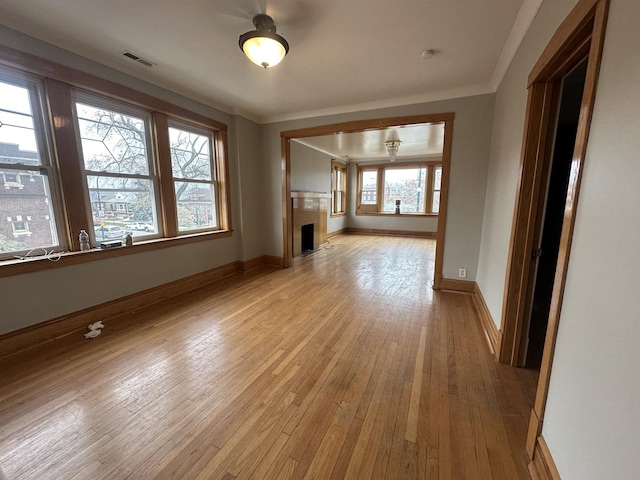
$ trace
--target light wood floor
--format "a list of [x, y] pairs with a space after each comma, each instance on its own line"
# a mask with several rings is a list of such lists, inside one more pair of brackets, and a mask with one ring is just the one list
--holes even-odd
[[0, 364], [0, 465], [9, 479], [177, 479], [402, 478], [506, 480], [527, 479], [524, 448], [526, 428], [535, 387], [535, 374], [499, 365], [492, 359], [481, 333], [470, 295], [432, 291], [434, 240], [341, 235], [328, 248], [296, 261], [290, 270], [261, 269], [110, 322], [100, 337], [87, 341], [79, 334], [13, 357]]

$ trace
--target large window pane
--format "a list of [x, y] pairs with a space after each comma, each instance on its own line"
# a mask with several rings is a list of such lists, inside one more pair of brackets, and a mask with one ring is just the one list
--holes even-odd
[[15, 252], [37, 248], [52, 248], [58, 245], [58, 241], [48, 177], [35, 172], [4, 170], [0, 169], [0, 253]]
[[395, 212], [396, 205], [396, 201], [400, 200], [400, 213], [425, 213], [425, 200], [427, 168], [404, 168], [390, 169], [384, 170], [384, 189], [383, 212]]
[[361, 204], [375, 205], [377, 202], [377, 170], [368, 170], [362, 171], [361, 192], [362, 197], [361, 200]]
[[209, 137], [195, 133], [175, 128], [169, 128], [171, 154], [173, 177], [183, 179], [212, 180], [210, 145]]
[[151, 180], [138, 178], [98, 176], [88, 175], [87, 179], [94, 230], [94, 238], [98, 241], [109, 239], [120, 239], [129, 234], [139, 236], [157, 233], [155, 205]]
[[148, 175], [150, 171], [146, 145], [147, 141], [145, 129], [145, 121], [141, 118], [83, 104], [77, 103], [76, 108], [81, 137], [85, 169], [90, 171], [140, 175]]
[[178, 227], [179, 231], [184, 231], [217, 228], [217, 218], [214, 199], [215, 197], [213, 185], [204, 183], [180, 182], [175, 182], [175, 186], [177, 205]]
[[169, 133], [172, 169], [176, 201], [178, 228], [178, 232], [187, 232], [219, 228], [216, 201], [216, 185], [213, 165], [211, 135], [205, 132], [201, 133], [190, 129], [170, 126]]
[[78, 126], [82, 143], [82, 151], [94, 233], [93, 239], [97, 242], [105, 240], [122, 239], [128, 234], [135, 236], [144, 236], [157, 235], [159, 231], [155, 185], [156, 179], [148, 150], [149, 140], [147, 136], [147, 118], [143, 115], [136, 115], [101, 106], [92, 106], [85, 102], [76, 102], [76, 109]]
[[49, 175], [51, 171], [47, 159], [42, 157], [39, 146], [46, 144], [42, 133], [38, 131], [36, 119], [33, 113], [41, 110], [31, 102], [37, 97], [37, 84], [26, 82], [22, 85], [8, 81], [0, 81], [0, 257], [10, 256], [11, 253], [24, 253], [36, 248], [32, 254], [39, 255], [43, 254], [42, 248], [49, 249], [59, 246], [54, 210], [54, 200], [51, 193]]

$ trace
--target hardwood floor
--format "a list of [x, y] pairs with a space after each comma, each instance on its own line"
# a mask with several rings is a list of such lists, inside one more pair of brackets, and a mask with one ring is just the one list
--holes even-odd
[[495, 363], [480, 330], [470, 295], [431, 290], [435, 240], [342, 235], [313, 255], [296, 259], [292, 268], [284, 270], [260, 269], [109, 322], [101, 335], [90, 341], [77, 334], [16, 355], [0, 362], [0, 465], [9, 479], [307, 479], [407, 478], [450, 479], [526, 479], [525, 436], [536, 379], [533, 373]]

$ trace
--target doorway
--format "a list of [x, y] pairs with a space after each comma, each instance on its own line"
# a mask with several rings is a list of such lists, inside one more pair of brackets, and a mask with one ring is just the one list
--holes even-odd
[[522, 335], [524, 344], [521, 349], [522, 355], [519, 364], [528, 368], [539, 369], [541, 362], [548, 322], [561, 237], [564, 212], [577, 133], [587, 68], [587, 58], [584, 58], [576, 67], [558, 82], [559, 98], [552, 152], [543, 171], [547, 173], [545, 197], [539, 203], [536, 225], [536, 239], [532, 253], [532, 266], [528, 289], [529, 293], [527, 305], [528, 317], [527, 325], [528, 335]]
[[[540, 369], [535, 401], [531, 413], [525, 448], [530, 459], [529, 469], [536, 478], [554, 478], [558, 477], [543, 436], [542, 431], [567, 274], [581, 183], [604, 43], [609, 4], [609, 0], [580, 0], [558, 28], [529, 74], [527, 107], [525, 118], [521, 163], [506, 275], [501, 326], [502, 336], [498, 356], [500, 361], [515, 366], [534, 361], [534, 355], [541, 356]], [[579, 103], [569, 95], [569, 88], [581, 91], [577, 124], [565, 132], [559, 109], [562, 102]], [[565, 174], [549, 175], [556, 154], [566, 156], [570, 152], [570, 165], [561, 168], [563, 161], [557, 161], [556, 169], [569, 168], [567, 188], [552, 186], [554, 182], [564, 183]], [[531, 314], [535, 297], [543, 312], [545, 334], [530, 331], [529, 324], [542, 328]], [[539, 265], [532, 265], [532, 253], [538, 254], [537, 249], [542, 248], [540, 259], [545, 256], [544, 245], [556, 243], [547, 268], [542, 261]], [[545, 336], [542, 351], [534, 354], [532, 345], [525, 349], [530, 335]], [[562, 212], [561, 222], [542, 214], [547, 211]], [[559, 191], [560, 200], [546, 193], [552, 189]], [[568, 116], [575, 123], [575, 104]], [[536, 283], [543, 284], [547, 294], [535, 288]], [[548, 206], [555, 203], [565, 206], [561, 208]], [[561, 86], [567, 94], [565, 99]]]
[[449, 178], [454, 117], [454, 113], [440, 113], [401, 117], [355, 121], [281, 132], [282, 174], [283, 247], [283, 264], [285, 268], [291, 266], [293, 255], [292, 229], [291, 174], [291, 141], [294, 139], [343, 133], [361, 132], [371, 130], [377, 130], [389, 127], [397, 127], [420, 124], [435, 123], [444, 123], [444, 137], [442, 153], [442, 167], [439, 212], [438, 216], [433, 288], [441, 289], [447, 211]]

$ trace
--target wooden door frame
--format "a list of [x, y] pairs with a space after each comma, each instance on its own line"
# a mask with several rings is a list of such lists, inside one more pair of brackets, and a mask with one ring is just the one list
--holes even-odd
[[354, 121], [281, 132], [282, 190], [283, 234], [283, 264], [285, 268], [290, 266], [293, 258], [292, 231], [291, 177], [291, 158], [290, 143], [292, 139], [341, 133], [347, 133], [360, 132], [398, 126], [412, 125], [426, 123], [444, 123], [444, 140], [442, 156], [442, 171], [440, 205], [438, 217], [433, 289], [439, 289], [441, 284], [443, 264], [450, 170], [454, 113], [440, 113], [401, 117]]
[[557, 91], [560, 79], [587, 56], [588, 62], [568, 189], [546, 337], [535, 403], [532, 410], [527, 439], [527, 451], [532, 461], [530, 468], [540, 467], [549, 455], [541, 434], [557, 334], [558, 330], [581, 180], [594, 104], [605, 34], [609, 0], [580, 0], [559, 27], [530, 73], [528, 80], [528, 96], [519, 181], [509, 253], [502, 314], [502, 339], [498, 360], [516, 366], [521, 355], [523, 328], [527, 301], [530, 257], [535, 228], [535, 219], [543, 187], [542, 171], [551, 151], [550, 145], [555, 129], [554, 108], [557, 104]]

